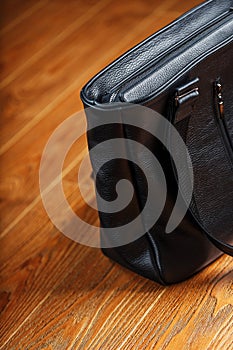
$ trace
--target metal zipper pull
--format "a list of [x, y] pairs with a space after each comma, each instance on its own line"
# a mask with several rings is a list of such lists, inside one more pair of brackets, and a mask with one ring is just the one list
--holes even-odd
[[220, 80], [219, 78], [216, 82], [216, 90], [217, 102], [219, 113], [219, 115], [220, 119], [224, 119], [224, 104], [222, 90], [222, 85]]

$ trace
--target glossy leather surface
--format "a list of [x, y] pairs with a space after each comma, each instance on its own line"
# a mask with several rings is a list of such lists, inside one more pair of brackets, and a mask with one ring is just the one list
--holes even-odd
[[[190, 152], [194, 173], [194, 186], [193, 199], [186, 215], [178, 227], [170, 234], [165, 234], [165, 228], [177, 194], [177, 181], [170, 157], [159, 141], [145, 131], [122, 124], [119, 115], [119, 124], [110, 125], [93, 129], [88, 134], [88, 143], [91, 148], [107, 139], [119, 137], [132, 139], [142, 143], [154, 153], [164, 169], [168, 186], [168, 193], [165, 207], [159, 221], [143, 237], [129, 244], [119, 247], [102, 249], [106, 255], [128, 268], [146, 277], [163, 284], [173, 283], [186, 279], [218, 257], [222, 253], [215, 246], [232, 255], [233, 231], [232, 219], [233, 215], [233, 187], [232, 156], [220, 132], [214, 88], [216, 79], [221, 78], [223, 86], [227, 131], [231, 140], [233, 135], [233, 72], [232, 68], [233, 56], [233, 17], [229, 8], [233, 5], [233, 1], [214, 1], [208, 1], [183, 16], [172, 24], [132, 50], [91, 80], [84, 88], [81, 94], [85, 107], [96, 105], [100, 110], [102, 101], [123, 100], [141, 103], [167, 117], [175, 126], [184, 140]], [[114, 214], [99, 213], [102, 227], [118, 226], [126, 223], [139, 214], [146, 200], [146, 183], [142, 173], [138, 167], [123, 160], [109, 162], [97, 178], [97, 188], [104, 198], [111, 201], [115, 196], [115, 184], [124, 177], [133, 183], [135, 191], [134, 196], [130, 204], [124, 211]], [[181, 100], [178, 108], [173, 106], [176, 93], [192, 81], [194, 81], [199, 91], [186, 96]], [[198, 37], [191, 35], [220, 16], [220, 23], [211, 25], [197, 33]], [[165, 64], [169, 66], [165, 74], [156, 75], [158, 67], [164, 68]], [[180, 63], [186, 67], [179, 75], [174, 72]], [[87, 114], [88, 124], [92, 125], [93, 115]], [[94, 171], [99, 159], [91, 159]], [[102, 234], [101, 240], [105, 241], [111, 239]], [[177, 42], [184, 42], [182, 47], [177, 48]], [[195, 62], [195, 56], [201, 57], [200, 52], [205, 54]], [[104, 110], [100, 113], [96, 112], [96, 118], [100, 117]], [[160, 54], [160, 61], [153, 59]], [[99, 156], [105, 152], [104, 147]], [[170, 53], [163, 56], [165, 51]]]

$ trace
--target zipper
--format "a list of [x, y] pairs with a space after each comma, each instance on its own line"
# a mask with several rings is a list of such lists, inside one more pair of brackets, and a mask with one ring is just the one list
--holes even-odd
[[[156, 63], [161, 62], [163, 58], [172, 53], [174, 50], [181, 49], [183, 45], [198, 37], [200, 34], [208, 30], [211, 30], [211, 27], [218, 24], [223, 23], [229, 16], [233, 15], [233, 7], [230, 7], [228, 11], [225, 12], [207, 24], [201, 27], [201, 28], [190, 35], [187, 38], [176, 45], [157, 56], [157, 57], [149, 62], [142, 68], [137, 71], [132, 75], [128, 77], [120, 84], [115, 86], [112, 90], [115, 89], [114, 93], [110, 91], [108, 95], [108, 101], [110, 102], [125, 101], [123, 96], [126, 91], [130, 92], [131, 86], [131, 79], [135, 77], [134, 82], [134, 86], [146, 79], [147, 78], [142, 78], [142, 74], [146, 73], [149, 69], [148, 75], [150, 70], [154, 67]], [[145, 102], [144, 98], [140, 98], [136, 103]]]
[[231, 163], [233, 168], [233, 144], [231, 138], [225, 118], [224, 105], [223, 86], [221, 81], [219, 77], [215, 82], [215, 96], [217, 111], [217, 124], [219, 128], [224, 144], [226, 150]]
[[122, 82], [121, 83], [114, 86], [105, 97], [104, 101], [101, 102], [113, 102], [118, 101], [118, 96], [120, 92], [123, 87], [125, 88], [127, 87], [127, 83], [131, 83], [130, 82], [133, 77], [138, 74], [138, 80], [140, 79], [140, 75], [148, 69], [150, 69], [157, 62], [161, 60], [169, 54], [175, 50], [179, 49], [180, 48], [189, 41], [196, 37], [208, 29], [212, 26], [220, 22], [225, 19], [230, 15], [233, 13], [233, 7], [230, 7], [229, 10], [223, 13], [214, 19], [207, 23], [197, 30], [188, 36], [180, 42], [160, 54], [155, 58], [150, 61], [143, 67], [139, 69], [135, 72], [129, 76]]

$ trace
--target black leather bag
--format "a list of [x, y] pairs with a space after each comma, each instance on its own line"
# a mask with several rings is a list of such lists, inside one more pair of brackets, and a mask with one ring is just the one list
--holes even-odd
[[[158, 221], [141, 237], [125, 245], [103, 249], [104, 254], [126, 267], [148, 278], [163, 284], [169, 284], [184, 280], [195, 273], [218, 257], [224, 252], [233, 256], [233, 229], [232, 225], [233, 211], [233, 26], [233, 0], [210, 0], [191, 10], [120, 57], [97, 75], [82, 89], [81, 97], [85, 107], [92, 107], [92, 113], [86, 113], [88, 122], [91, 127], [93, 118], [101, 118], [106, 112], [105, 106], [117, 102], [133, 103], [148, 107], [162, 114], [175, 126], [188, 148], [192, 162], [194, 177], [194, 188], [191, 203], [182, 221], [172, 233], [166, 235], [165, 228], [177, 195], [178, 184], [175, 170], [168, 152], [159, 141], [146, 131], [119, 122], [112, 125], [99, 126], [88, 131], [88, 143], [90, 149], [108, 139], [122, 138], [122, 145], [127, 138], [142, 143], [154, 153], [161, 164], [167, 181], [168, 191], [165, 207]], [[120, 179], [125, 178], [133, 183], [135, 193], [131, 203], [126, 209], [116, 214], [99, 212], [101, 225], [105, 227], [122, 225], [138, 214], [145, 203], [146, 185], [140, 168], [124, 159], [116, 159], [106, 163], [97, 177], [97, 188], [101, 195], [111, 202], [115, 197], [115, 186]], [[94, 172], [97, 167], [98, 159], [91, 159]], [[111, 237], [106, 237], [103, 232], [101, 239], [111, 241]]]

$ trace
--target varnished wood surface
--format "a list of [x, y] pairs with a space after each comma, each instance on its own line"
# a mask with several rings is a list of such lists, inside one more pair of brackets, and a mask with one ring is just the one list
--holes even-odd
[[[44, 0], [38, 1], [2, 0], [1, 5], [1, 77], [0, 88], [1, 110], [1, 232], [0, 237], [1, 285], [0, 292], [1, 332], [0, 349], [104, 349], [167, 349], [174, 350], [187, 349], [232, 350], [233, 318], [232, 261], [228, 256], [223, 256], [199, 274], [183, 283], [168, 287], [163, 287], [136, 275], [108, 260], [99, 250], [80, 245], [68, 239], [56, 229], [48, 218], [42, 204], [39, 191], [38, 172], [43, 148], [54, 129], [69, 116], [82, 108], [79, 92], [84, 83], [95, 73], [127, 49], [201, 1], [195, 0], [184, 1], [170, 0], [135, 0], [123, 1], [103, 0], [99, 1], [89, 0]], [[82, 140], [71, 149], [65, 163], [63, 184], [67, 197], [73, 208], [87, 217], [90, 213], [88, 207], [83, 205], [76, 187], [77, 166], [86, 143]], [[92, 221], [98, 223], [97, 217], [93, 216]]]

